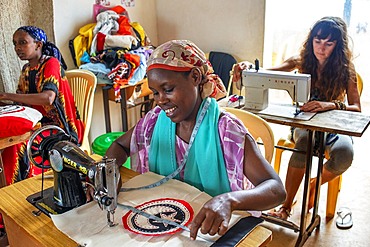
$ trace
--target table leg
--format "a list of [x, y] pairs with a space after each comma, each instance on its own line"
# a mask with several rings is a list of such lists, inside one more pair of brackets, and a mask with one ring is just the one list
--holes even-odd
[[121, 100], [121, 111], [122, 127], [122, 131], [125, 132], [128, 130], [127, 110], [126, 93], [126, 92], [125, 88], [121, 88], [120, 90]]
[[301, 214], [300, 227], [299, 235], [295, 246], [303, 246], [307, 239], [311, 234], [313, 230], [317, 227], [319, 227], [321, 219], [317, 212], [318, 206], [319, 196], [321, 180], [322, 169], [323, 159], [323, 150], [324, 152], [323, 143], [323, 133], [319, 131], [319, 144], [320, 142], [319, 153], [322, 155], [319, 155], [319, 165], [317, 175], [317, 180], [315, 196], [314, 201], [314, 211], [311, 220], [310, 224], [307, 228], [306, 225], [307, 220], [306, 218], [308, 209], [308, 205], [310, 186], [311, 173], [312, 161], [312, 154], [313, 150], [312, 149], [314, 142], [313, 131], [309, 130], [309, 134], [308, 139], [310, 141], [310, 145], [307, 146], [306, 165], [305, 177], [304, 184], [304, 193], [302, 205], [302, 210]]
[[322, 179], [322, 175], [324, 159], [324, 151], [325, 153], [324, 144], [325, 141], [324, 136], [324, 132], [318, 132], [319, 136], [319, 144], [320, 142], [319, 151], [318, 163], [317, 174], [317, 178], [315, 192], [316, 190], [314, 201], [313, 215], [317, 215], [318, 213], [318, 208], [320, 193], [321, 183]]
[[109, 90], [113, 87], [109, 85], [110, 86], [105, 86], [102, 88], [103, 92], [103, 103], [105, 119], [106, 133], [110, 133], [111, 131], [110, 113], [109, 104], [109, 99], [108, 90]]

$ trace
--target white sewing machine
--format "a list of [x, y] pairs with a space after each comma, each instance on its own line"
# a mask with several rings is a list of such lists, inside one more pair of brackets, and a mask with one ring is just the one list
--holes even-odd
[[268, 95], [269, 89], [279, 89], [286, 90], [292, 98], [294, 104], [305, 103], [309, 100], [310, 89], [311, 85], [311, 75], [307, 74], [299, 74], [291, 72], [264, 70], [247, 69], [242, 72], [242, 84], [245, 88], [245, 108], [259, 110], [263, 110], [269, 105], [269, 99]]

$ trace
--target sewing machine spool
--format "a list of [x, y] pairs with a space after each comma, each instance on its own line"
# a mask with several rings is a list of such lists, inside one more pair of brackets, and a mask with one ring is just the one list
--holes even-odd
[[[52, 214], [58, 214], [63, 213], [71, 209], [79, 206], [85, 204], [86, 200], [86, 196], [82, 185], [81, 178], [79, 173], [65, 166], [64, 163], [70, 161], [71, 168], [86, 166], [92, 162], [94, 162], [91, 158], [86, 156], [77, 146], [69, 141], [70, 137], [60, 128], [56, 126], [45, 126], [36, 131], [31, 137], [27, 146], [27, 154], [30, 162], [34, 165], [44, 170], [52, 168], [54, 181], [54, 187], [43, 190], [44, 174], [42, 176], [42, 180], [41, 191], [27, 197], [27, 201], [34, 205], [34, 206], [47, 215]], [[58, 151], [63, 150], [63, 158]], [[74, 161], [69, 160], [70, 157], [74, 157]]]

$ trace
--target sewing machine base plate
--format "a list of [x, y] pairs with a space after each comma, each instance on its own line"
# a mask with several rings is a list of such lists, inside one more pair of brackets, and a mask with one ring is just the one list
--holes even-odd
[[31, 195], [26, 198], [28, 202], [35, 206], [38, 209], [45, 214], [50, 217], [50, 214], [61, 214], [70, 210], [74, 208], [72, 207], [69, 208], [65, 207], [61, 207], [56, 204], [55, 203], [53, 197], [53, 187], [52, 187], [50, 188], [49, 188]]

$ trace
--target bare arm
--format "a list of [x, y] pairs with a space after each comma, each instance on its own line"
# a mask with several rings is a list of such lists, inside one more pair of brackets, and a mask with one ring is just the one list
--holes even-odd
[[286, 192], [282, 183], [279, 177], [262, 155], [251, 135], [247, 135], [245, 139], [245, 149], [244, 172], [247, 177], [255, 186], [255, 188], [248, 190], [236, 191], [222, 194], [215, 197], [206, 203], [195, 217], [190, 227], [191, 230], [190, 237], [195, 240], [199, 228], [203, 234], [208, 234], [213, 235], [217, 233], [221, 235], [225, 234], [228, 228], [229, 222], [231, 218], [232, 211], [237, 210], [264, 210], [269, 209], [280, 204], [285, 200]]
[[[299, 56], [292, 56], [286, 60], [281, 64], [267, 69], [269, 70], [282, 71], [291, 71], [295, 69], [296, 69], [300, 59]], [[251, 64], [253, 67], [253, 64], [247, 61], [245, 61], [234, 65], [233, 68], [233, 74], [232, 81], [237, 84], [236, 85], [236, 86], [239, 90], [241, 86], [240, 77], [241, 79], [241, 74], [243, 70], [248, 68]]]
[[116, 164], [120, 167], [126, 161], [130, 154], [130, 144], [131, 138], [134, 128], [131, 128], [131, 129], [121, 136], [114, 141], [111, 145], [106, 152], [106, 156], [109, 158], [115, 158], [116, 160]]
[[358, 80], [354, 77], [350, 79], [348, 86], [347, 93], [347, 97], [348, 105], [346, 108], [346, 110], [352, 111], [361, 112], [360, 94], [359, 94], [357, 81]]
[[54, 101], [56, 96], [55, 92], [54, 92], [50, 90], [46, 90], [40, 93], [30, 94], [7, 93], [0, 93], [0, 100], [9, 100], [18, 103], [20, 103], [28, 105], [51, 105]]
[[293, 56], [289, 58], [282, 63], [276, 66], [270, 68], [267, 70], [282, 71], [286, 71], [288, 72], [293, 70], [297, 68], [298, 64], [300, 59], [299, 56]]
[[[132, 128], [113, 142], [106, 152], [106, 156], [111, 159], [115, 158], [118, 169], [122, 166], [129, 156], [130, 152], [130, 142], [133, 130], [133, 128]], [[86, 193], [87, 201], [91, 201], [93, 199], [94, 195], [94, 190], [93, 188], [89, 186]], [[117, 194], [118, 194], [122, 185], [122, 183], [121, 179], [119, 179], [117, 187]]]

